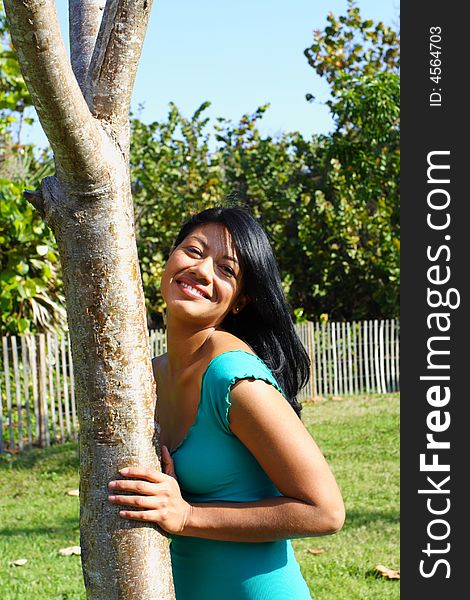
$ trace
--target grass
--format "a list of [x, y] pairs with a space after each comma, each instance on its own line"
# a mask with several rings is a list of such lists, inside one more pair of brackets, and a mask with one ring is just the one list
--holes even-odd
[[[400, 599], [399, 580], [389, 580], [376, 577], [374, 570], [377, 563], [399, 571], [399, 397], [395, 394], [386, 396], [360, 397], [341, 400], [329, 400], [304, 407], [304, 421], [325, 455], [336, 477], [344, 498], [347, 516], [343, 530], [332, 536], [295, 540], [293, 544], [305, 578], [316, 600], [347, 600], [356, 599], [367, 600]], [[316, 555], [307, 552], [309, 548], [325, 548], [325, 553]]]
[[[294, 540], [293, 545], [304, 576], [316, 600], [371, 600], [400, 599], [399, 581], [380, 578], [375, 575], [374, 568], [378, 563], [399, 571], [399, 405], [398, 394], [383, 396], [359, 397], [325, 401], [304, 405], [303, 419], [330, 463], [345, 499], [347, 518], [343, 530], [332, 536]], [[78, 463], [76, 445], [70, 443], [44, 450], [34, 450], [17, 455], [0, 456], [0, 599], [5, 600], [19, 600], [30, 597], [40, 600], [85, 600], [79, 556], [59, 556], [58, 549], [79, 544], [78, 497], [64, 495], [66, 491], [78, 488]], [[13, 566], [10, 562], [22, 558], [29, 560], [24, 566]], [[321, 554], [308, 553], [308, 549], [325, 549]]]

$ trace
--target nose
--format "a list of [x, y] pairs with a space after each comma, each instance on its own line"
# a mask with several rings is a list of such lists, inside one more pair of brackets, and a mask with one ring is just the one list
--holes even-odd
[[214, 271], [212, 258], [209, 256], [204, 257], [206, 258], [201, 258], [195, 263], [191, 269], [191, 273], [192, 273], [201, 281], [205, 283], [211, 283]]

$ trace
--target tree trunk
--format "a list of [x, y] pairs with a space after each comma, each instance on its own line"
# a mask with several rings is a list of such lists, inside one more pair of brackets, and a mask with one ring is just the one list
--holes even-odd
[[[128, 161], [128, 105], [138, 58], [137, 37], [142, 42], [151, 2], [136, 0], [107, 0], [99, 35], [96, 20], [103, 3], [96, 0], [71, 0], [71, 24], [79, 23], [81, 32], [94, 31], [96, 41], [93, 54], [90, 49], [91, 34], [87, 36], [83, 55], [76, 49], [80, 35], [71, 36], [74, 46], [72, 59], [79, 84], [61, 48], [54, 0], [5, 0], [5, 6], [20, 64], [39, 116], [53, 149], [57, 168], [56, 175], [42, 181], [42, 191], [26, 194], [52, 229], [57, 240], [62, 267], [73, 359], [80, 434], [80, 537], [83, 569], [87, 598], [93, 600], [174, 600], [168, 540], [155, 526], [119, 518], [117, 507], [108, 502], [108, 482], [119, 477], [118, 470], [125, 466], [145, 465], [160, 468], [154, 422], [156, 395], [151, 366], [145, 306], [137, 254]], [[120, 94], [111, 89], [112, 67], [119, 70]], [[131, 36], [130, 49], [122, 39], [116, 39], [116, 30]], [[103, 77], [103, 55], [111, 65]], [[130, 72], [127, 80], [122, 76], [125, 68]]]

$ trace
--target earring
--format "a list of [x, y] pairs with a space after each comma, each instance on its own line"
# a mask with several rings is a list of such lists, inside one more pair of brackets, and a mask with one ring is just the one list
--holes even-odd
[[235, 307], [235, 312], [238, 313], [240, 309], [239, 307]]

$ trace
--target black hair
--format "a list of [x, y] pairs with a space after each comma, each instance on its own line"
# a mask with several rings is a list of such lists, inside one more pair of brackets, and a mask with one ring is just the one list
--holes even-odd
[[297, 399], [298, 391], [308, 382], [310, 371], [310, 360], [306, 351], [295, 331], [288, 304], [282, 288], [278, 265], [266, 233], [249, 212], [239, 207], [215, 207], [203, 211], [192, 216], [182, 227], [174, 243], [174, 249], [198, 226], [210, 223], [218, 223], [224, 225], [230, 234], [236, 247], [242, 273], [242, 291], [250, 298], [250, 302], [235, 316], [231, 311], [221, 324], [223, 328], [246, 342], [269, 367], [293, 409], [300, 416], [301, 406]]

